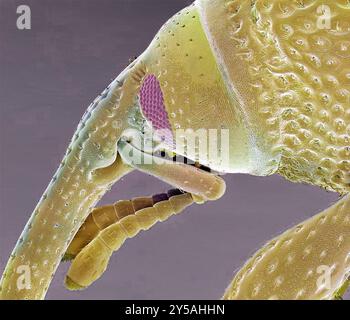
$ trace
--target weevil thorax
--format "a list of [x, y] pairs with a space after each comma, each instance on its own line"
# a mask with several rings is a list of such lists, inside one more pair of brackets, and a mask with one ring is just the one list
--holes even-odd
[[240, 108], [244, 110], [244, 117], [258, 142], [258, 146], [275, 161], [277, 153], [281, 156], [280, 162], [276, 163], [278, 172], [285, 177], [293, 181], [310, 183], [341, 193], [347, 193], [350, 189], [350, 21], [350, 2], [346, 0], [252, 0], [197, 0], [196, 5], [200, 13], [201, 21], [223, 78], [230, 91], [234, 94]]

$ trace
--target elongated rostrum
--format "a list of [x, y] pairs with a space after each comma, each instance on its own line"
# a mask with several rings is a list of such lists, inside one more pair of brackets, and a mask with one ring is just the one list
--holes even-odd
[[[192, 5], [182, 10], [165, 23], [147, 49], [123, 71], [91, 105], [83, 117], [58, 169], [32, 214], [11, 255], [1, 280], [0, 295], [1, 299], [43, 299], [61, 259], [72, 261], [65, 283], [69, 290], [85, 289], [103, 274], [111, 256], [126, 240], [196, 203], [201, 205], [219, 199], [225, 192], [224, 174], [244, 173], [261, 176], [278, 174], [293, 182], [311, 184], [339, 194], [342, 198], [331, 207], [273, 239], [254, 255], [235, 276], [224, 295], [224, 299], [340, 299], [349, 284], [350, 256], [350, 0], [196, 0]], [[110, 187], [133, 170], [139, 170], [165, 181], [174, 188], [167, 193], [121, 201], [109, 206], [95, 208], [97, 203]], [[21, 272], [23, 266], [27, 266], [30, 274], [30, 286], [19, 285]]]

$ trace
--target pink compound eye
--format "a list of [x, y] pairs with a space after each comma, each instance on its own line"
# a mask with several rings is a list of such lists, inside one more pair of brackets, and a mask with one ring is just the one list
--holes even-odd
[[140, 90], [140, 99], [141, 109], [145, 117], [151, 124], [154, 129], [157, 130], [157, 134], [168, 144], [173, 142], [173, 138], [171, 129], [171, 125], [169, 121], [168, 115], [165, 109], [163, 94], [158, 80], [155, 75], [149, 75], [145, 77]]

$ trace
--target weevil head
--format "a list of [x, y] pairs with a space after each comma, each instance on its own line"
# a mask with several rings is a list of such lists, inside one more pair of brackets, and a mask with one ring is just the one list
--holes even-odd
[[253, 134], [246, 120], [245, 112], [240, 106], [236, 96], [229, 88], [219, 66], [208, 41], [197, 7], [193, 5], [181, 11], [165, 23], [149, 47], [141, 57], [139, 63], [143, 64], [144, 75], [142, 79], [138, 99], [138, 106], [148, 126], [161, 133], [161, 137], [165, 143], [165, 149], [169, 150], [221, 172], [238, 172], [264, 175], [275, 170], [277, 161], [271, 161], [271, 157], [264, 149], [257, 136]]

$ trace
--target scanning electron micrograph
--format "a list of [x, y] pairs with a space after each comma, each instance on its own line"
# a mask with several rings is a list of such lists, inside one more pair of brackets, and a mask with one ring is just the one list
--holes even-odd
[[349, 299], [347, 292], [350, 278], [350, 0], [95, 0], [29, 1], [0, 1], [0, 82], [1, 136], [0, 289], [0, 299], [138, 299], [321, 300]]

